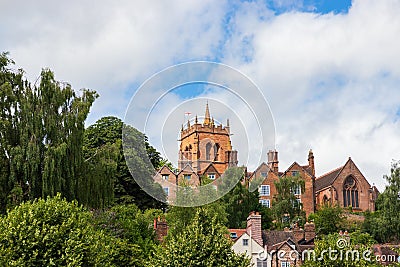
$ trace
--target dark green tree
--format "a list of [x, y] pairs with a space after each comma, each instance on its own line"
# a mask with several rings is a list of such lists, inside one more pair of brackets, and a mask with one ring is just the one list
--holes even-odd
[[248, 214], [253, 211], [257, 211], [261, 213], [263, 225], [263, 229], [268, 229], [271, 225], [271, 213], [269, 208], [263, 207], [259, 202], [259, 194], [257, 190], [249, 193], [248, 187], [239, 182], [231, 191], [222, 198], [222, 201], [225, 203], [228, 216], [227, 228], [234, 228], [238, 229], [242, 228], [246, 228]]
[[207, 266], [241, 266], [245, 267], [250, 266], [250, 259], [242, 255], [237, 255], [232, 249], [232, 242], [229, 238], [227, 229], [222, 224], [218, 223], [218, 220], [212, 211], [204, 207], [197, 209], [192, 221], [183, 231], [177, 234], [167, 241], [166, 246], [160, 246], [149, 263], [149, 266], [168, 266], [172, 267]]
[[314, 214], [310, 214], [308, 220], [313, 220], [315, 224], [316, 228], [316, 232], [319, 236], [321, 234], [323, 235], [337, 233], [341, 230], [341, 226], [344, 220], [343, 212], [342, 208], [338, 206], [333, 206], [328, 204], [322, 206], [318, 208], [318, 211]]
[[377, 241], [381, 242], [400, 241], [400, 162], [392, 162], [391, 175], [385, 175], [384, 177], [388, 183], [383, 193], [379, 195], [376, 203], [377, 211], [374, 213], [367, 213], [363, 228], [373, 236]]
[[95, 91], [83, 90], [78, 94], [66, 83], [56, 81], [53, 72], [47, 69], [42, 70], [38, 83], [31, 85], [23, 76], [23, 70], [12, 70], [13, 61], [3, 52], [0, 56], [0, 161], [1, 168], [0, 175], [0, 203], [2, 211], [22, 200], [34, 199], [38, 197], [53, 196], [58, 192], [62, 192], [65, 197], [70, 200], [77, 198], [80, 192], [89, 191], [89, 189], [84, 187], [85, 182], [82, 173], [83, 158], [82, 151], [84, 128], [84, 122], [97, 95]]
[[300, 187], [302, 193], [305, 191], [305, 184], [303, 179], [299, 176], [284, 176], [278, 180], [275, 184], [277, 192], [272, 205], [273, 213], [277, 223], [277, 228], [288, 226], [292, 223], [296, 222], [300, 222], [300, 224], [305, 221], [305, 213], [302, 209], [302, 204], [298, 202], [296, 197], [294, 193], [296, 188]]
[[[163, 160], [159, 153], [148, 143], [146, 136], [132, 127], [125, 126], [125, 141], [134, 148], [130, 151], [134, 154], [130, 159], [130, 164], [134, 165], [137, 177], [133, 177], [128, 168], [125, 158], [123, 149], [122, 136], [124, 124], [121, 119], [110, 116], [101, 118], [94, 124], [88, 127], [85, 132], [84, 143], [84, 158], [90, 167], [86, 168], [90, 171], [88, 177], [88, 182], [93, 181], [93, 185], [101, 181], [112, 184], [116, 204], [127, 203], [135, 203], [140, 209], [153, 208], [162, 208], [166, 205], [158, 201], [146, 193], [137, 183], [135, 179], [139, 179], [148, 187], [154, 187], [163, 195], [162, 187], [157, 188], [157, 184], [153, 185], [152, 178], [155, 170], [162, 164]], [[156, 164], [151, 166], [150, 162]]]

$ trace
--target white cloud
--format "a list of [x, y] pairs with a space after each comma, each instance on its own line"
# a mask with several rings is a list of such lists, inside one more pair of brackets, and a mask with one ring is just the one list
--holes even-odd
[[[0, 4], [0, 51], [8, 50], [19, 66], [24, 67], [30, 80], [35, 80], [42, 67], [49, 67], [54, 70], [58, 79], [70, 81], [74, 88], [86, 87], [98, 90], [101, 96], [94, 105], [90, 122], [102, 116], [112, 114], [122, 116], [130, 96], [139, 84], [151, 75], [172, 64], [195, 59], [212, 59], [218, 57], [217, 53], [223, 52], [222, 62], [231, 65], [244, 72], [258, 84], [269, 101], [275, 118], [277, 131], [277, 147], [280, 153], [281, 169], [287, 168], [294, 160], [305, 164], [309, 147], [314, 149], [318, 175], [344, 164], [350, 155], [370, 181], [383, 189], [382, 175], [388, 173], [391, 159], [400, 159], [398, 137], [400, 122], [396, 116], [400, 101], [398, 86], [400, 79], [400, 16], [400, 2], [396, 0], [355, 0], [347, 14], [333, 14], [319, 15], [311, 13], [291, 12], [276, 16], [262, 1], [238, 2], [228, 25], [224, 25], [228, 10], [233, 11], [227, 1], [121, 1], [79, 1], [59, 2], [42, 0], [33, 2], [15, 1]], [[278, 0], [275, 5], [289, 6], [296, 3], [290, 0]], [[171, 97], [166, 104], [176, 104], [183, 100], [178, 97]], [[228, 116], [223, 111], [213, 107], [215, 114], [221, 113], [221, 120]], [[175, 141], [177, 134], [172, 132], [163, 137]], [[224, 97], [235, 107], [234, 100]], [[213, 96], [222, 98], [222, 94]]]

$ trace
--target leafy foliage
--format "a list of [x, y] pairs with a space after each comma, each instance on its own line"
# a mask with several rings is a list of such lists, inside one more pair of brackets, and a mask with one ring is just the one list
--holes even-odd
[[53, 72], [47, 69], [41, 71], [39, 84], [32, 85], [23, 78], [23, 70], [14, 71], [10, 68], [14, 61], [9, 59], [6, 53], [1, 53], [0, 58], [0, 166], [2, 166], [0, 173], [0, 205], [4, 212], [6, 207], [10, 207], [17, 204], [22, 200], [34, 199], [38, 197], [53, 196], [58, 192], [62, 192], [65, 197], [70, 200], [77, 198], [80, 192], [89, 191], [82, 180], [82, 148], [84, 128], [84, 122], [97, 95], [95, 91], [83, 90], [79, 96], [69, 84], [56, 81]]
[[140, 254], [140, 250], [138, 246], [130, 244], [106, 234], [105, 232], [94, 228], [92, 222], [92, 215], [81, 207], [75, 202], [69, 202], [62, 198], [58, 193], [54, 198], [41, 199], [25, 203], [10, 211], [5, 217], [0, 219], [0, 266], [7, 266], [130, 266], [136, 266], [140, 263], [137, 259]]
[[366, 213], [366, 218], [363, 226], [364, 230], [370, 233], [377, 241], [381, 242], [400, 241], [400, 162], [393, 162], [390, 176], [384, 176], [388, 183], [388, 185], [383, 193], [379, 195], [376, 204], [378, 211], [374, 213]]
[[178, 233], [169, 240], [164, 247], [160, 246], [149, 263], [149, 266], [169, 266], [173, 267], [206, 266], [250, 266], [250, 260], [243, 255], [237, 255], [231, 248], [232, 244], [228, 237], [227, 229], [219, 223], [217, 218], [211, 211], [206, 208], [199, 208], [196, 212], [192, 221], [188, 226], [184, 228], [182, 232]]
[[341, 230], [341, 226], [344, 219], [343, 214], [343, 209], [338, 206], [333, 206], [328, 204], [318, 208], [318, 211], [314, 214], [310, 214], [308, 220], [313, 220], [315, 224], [316, 228], [316, 233], [324, 235], [330, 234], [337, 233]]
[[296, 197], [294, 194], [296, 188], [300, 186], [301, 192], [305, 192], [305, 184], [303, 179], [299, 176], [284, 176], [275, 182], [277, 193], [274, 197], [272, 208], [277, 223], [277, 227], [280, 228], [287, 226], [289, 226], [291, 222], [305, 222], [305, 213], [302, 209], [302, 204], [298, 202]]
[[140, 262], [145, 262], [150, 256], [154, 250], [157, 243], [155, 239], [155, 232], [153, 228], [153, 220], [157, 217], [162, 215], [162, 210], [149, 209], [143, 212], [134, 204], [130, 204], [128, 205], [118, 205], [113, 207], [109, 210], [103, 211], [98, 211], [95, 216], [95, 223], [98, 228], [105, 230], [112, 236], [123, 241], [126, 244], [139, 247], [141, 252], [139, 256]]
[[[124, 125], [121, 119], [112, 116], [102, 118], [86, 129], [84, 139], [84, 154], [88, 172], [87, 174], [88, 182], [94, 186], [104, 184], [112, 191], [102, 193], [106, 196], [108, 200], [115, 197], [115, 202], [119, 204], [124, 203], [135, 203], [140, 209], [164, 207], [165, 205], [151, 197], [140, 187], [132, 176], [128, 168], [125, 160], [122, 142], [122, 133]], [[147, 137], [132, 127], [126, 126], [125, 130], [129, 133], [125, 135], [126, 142], [130, 142], [135, 148], [132, 152], [143, 156], [137, 156], [130, 158], [130, 164], [134, 165], [138, 175], [142, 175], [143, 177], [135, 177], [136, 179], [140, 178], [146, 186], [151, 187], [155, 168], [159, 167], [162, 161], [161, 155], [147, 142]], [[103, 207], [102, 203], [96, 203], [95, 207]], [[96, 188], [97, 192], [102, 192], [100, 188]], [[159, 188], [160, 194], [163, 194], [162, 188]], [[151, 166], [150, 162], [156, 165]]]
[[[317, 240], [315, 244], [315, 259], [313, 254], [307, 254], [304, 256], [306, 260], [302, 266], [310, 267], [329, 266], [336, 267], [348, 266], [346, 267], [371, 266], [382, 266], [376, 262], [373, 252], [371, 249], [374, 241], [368, 234], [363, 234], [359, 232], [349, 234], [349, 236], [342, 236], [338, 234], [328, 234]], [[310, 258], [307, 257], [310, 255]]]

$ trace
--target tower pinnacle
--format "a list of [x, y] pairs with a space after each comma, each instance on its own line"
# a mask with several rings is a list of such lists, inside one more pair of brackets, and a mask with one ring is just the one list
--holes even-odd
[[205, 116], [203, 124], [206, 125], [210, 125], [211, 121], [210, 120], [210, 114], [209, 109], [208, 102], [207, 100], [206, 107]]

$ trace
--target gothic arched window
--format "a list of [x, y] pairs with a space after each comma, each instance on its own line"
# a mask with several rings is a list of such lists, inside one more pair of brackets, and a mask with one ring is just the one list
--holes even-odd
[[214, 161], [218, 161], [219, 151], [220, 146], [218, 143], [214, 145]]
[[206, 145], [206, 160], [211, 160], [211, 154], [210, 156], [211, 152], [212, 145], [209, 141]]
[[359, 197], [356, 181], [352, 176], [350, 176], [346, 178], [343, 186], [343, 195], [344, 207], [352, 206], [353, 207], [359, 207]]

